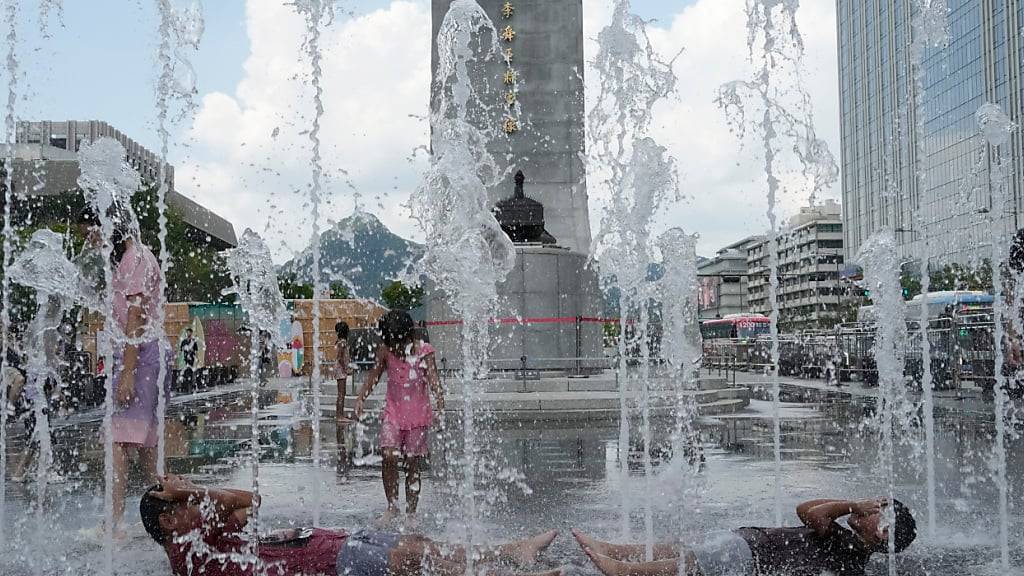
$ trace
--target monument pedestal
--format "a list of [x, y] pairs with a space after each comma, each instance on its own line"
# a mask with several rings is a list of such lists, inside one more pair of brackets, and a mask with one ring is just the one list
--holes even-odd
[[[488, 366], [495, 370], [522, 370], [524, 357], [527, 370], [586, 372], [607, 367], [603, 355], [603, 328], [601, 299], [597, 275], [587, 264], [587, 256], [560, 247], [529, 244], [516, 244], [516, 265], [505, 281], [498, 286], [499, 305], [493, 316]], [[426, 308], [429, 335], [438, 352], [437, 357], [440, 367], [462, 368], [460, 318], [456, 317], [440, 290], [428, 290]]]

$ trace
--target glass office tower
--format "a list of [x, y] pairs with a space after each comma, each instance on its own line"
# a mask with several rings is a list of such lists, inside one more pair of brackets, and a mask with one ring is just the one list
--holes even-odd
[[[921, 258], [922, 237], [927, 237], [932, 267], [953, 261], [976, 261], [988, 257], [993, 219], [1009, 231], [1018, 229], [1022, 190], [1021, 139], [1015, 135], [1005, 150], [1011, 168], [1007, 209], [996, 215], [991, 207], [990, 165], [978, 134], [975, 112], [985, 102], [997, 103], [1018, 125], [1022, 121], [1020, 28], [1024, 19], [1024, 0], [948, 0], [948, 45], [924, 51], [924, 82], [923, 131], [918, 130], [914, 108], [915, 86], [912, 58], [911, 0], [837, 0], [841, 112], [843, 217], [847, 256], [853, 258], [869, 235], [883, 228], [894, 229], [904, 262], [909, 264]], [[925, 185], [921, 186], [916, 176], [918, 141], [923, 141]]]

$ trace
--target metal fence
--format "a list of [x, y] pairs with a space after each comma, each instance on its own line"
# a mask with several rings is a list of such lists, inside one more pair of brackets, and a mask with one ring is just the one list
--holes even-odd
[[[779, 373], [786, 376], [829, 380], [838, 384], [858, 379], [868, 385], [877, 385], [878, 373], [873, 351], [876, 329], [872, 323], [841, 324], [831, 331], [779, 335]], [[926, 332], [930, 345], [930, 364], [933, 386], [937, 389], [956, 389], [969, 381], [983, 388], [991, 389], [995, 380], [993, 324], [991, 314], [983, 313], [932, 319]], [[714, 371], [764, 372], [772, 368], [771, 339], [767, 335], [752, 339], [713, 339], [704, 342], [702, 367]], [[912, 320], [907, 322], [907, 337], [904, 350], [905, 364], [904, 375], [913, 383], [920, 386], [923, 379], [920, 322]]]

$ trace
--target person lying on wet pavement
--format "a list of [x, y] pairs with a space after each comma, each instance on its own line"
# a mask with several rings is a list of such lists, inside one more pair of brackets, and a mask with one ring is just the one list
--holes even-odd
[[[272, 576], [313, 575], [378, 576], [418, 576], [427, 572], [441, 576], [460, 576], [466, 573], [466, 551], [462, 547], [437, 542], [424, 536], [375, 531], [350, 532], [339, 529], [306, 528], [277, 531], [259, 538], [254, 558], [246, 528], [256, 502], [252, 493], [242, 490], [201, 487], [180, 476], [168, 475], [159, 478], [159, 484], [150, 487], [141, 499], [140, 510], [143, 525], [150, 536], [163, 547], [175, 575], [242, 576], [265, 574]], [[492, 566], [487, 572], [494, 574], [508, 573], [504, 566], [523, 568], [534, 563], [540, 553], [547, 549], [559, 533], [550, 531], [526, 539], [492, 547], [473, 548], [473, 557], [478, 564]], [[543, 572], [538, 576], [560, 576], [560, 570]]]
[[[795, 511], [803, 525], [795, 527], [769, 528], [748, 527], [706, 534], [698, 543], [656, 544], [653, 548], [653, 559], [647, 562], [645, 545], [626, 545], [603, 542], [574, 530], [578, 543], [600, 571], [607, 576], [756, 576], [782, 574], [790, 576], [818, 576], [822, 574], [834, 574], [838, 576], [863, 575], [871, 554], [888, 552], [891, 543], [896, 554], [904, 550], [916, 539], [916, 523], [908, 508], [897, 500], [882, 499], [858, 501], [822, 499], [801, 503]], [[838, 522], [845, 517], [848, 528]]]

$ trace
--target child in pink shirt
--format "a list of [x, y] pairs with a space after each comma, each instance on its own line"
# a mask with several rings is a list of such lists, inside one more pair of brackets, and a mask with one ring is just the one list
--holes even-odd
[[444, 397], [434, 358], [434, 348], [429, 344], [414, 338], [414, 324], [407, 312], [393, 309], [380, 320], [380, 328], [384, 344], [377, 348], [375, 366], [369, 373], [356, 401], [355, 412], [357, 419], [362, 415], [364, 401], [386, 370], [387, 376], [386, 400], [382, 415], [380, 444], [383, 454], [382, 476], [388, 507], [386, 519], [392, 518], [398, 514], [399, 455], [404, 456], [407, 470], [406, 483], [406, 498], [407, 514], [415, 516], [420, 490], [420, 459], [428, 453], [428, 430], [433, 421], [429, 392], [434, 392], [436, 409], [440, 414], [444, 408]]

